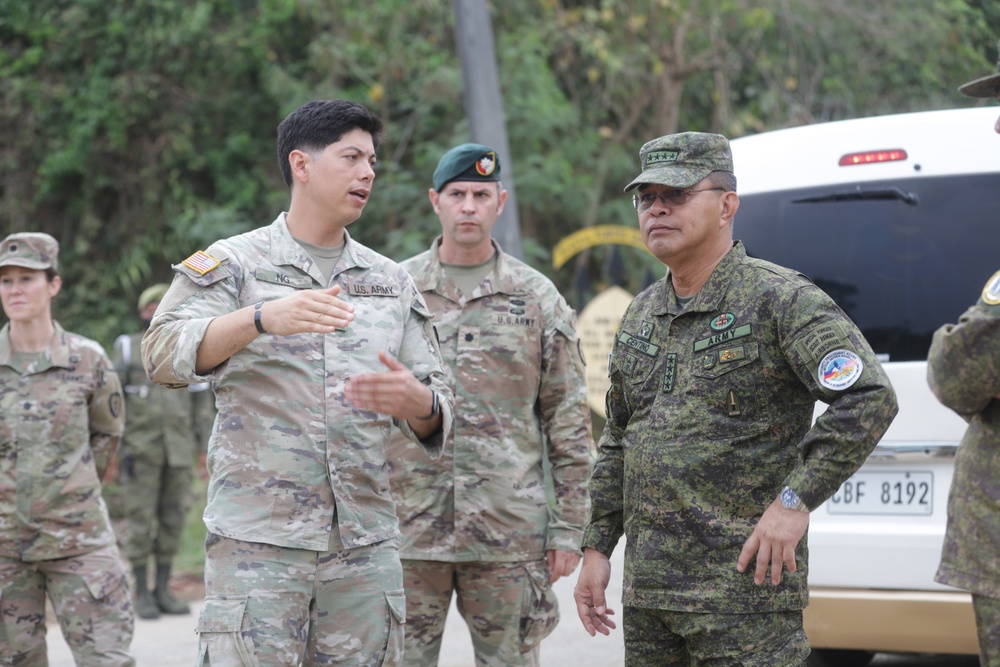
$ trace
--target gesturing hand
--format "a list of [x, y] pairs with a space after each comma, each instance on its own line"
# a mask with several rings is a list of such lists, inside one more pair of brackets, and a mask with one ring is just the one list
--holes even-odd
[[380, 351], [378, 356], [382, 364], [389, 369], [385, 372], [368, 373], [352, 377], [347, 384], [345, 392], [347, 399], [357, 408], [391, 416], [395, 418], [407, 420], [426, 416], [430, 413], [433, 401], [432, 390], [415, 377], [407, 367], [384, 351]]
[[342, 289], [338, 284], [330, 288], [315, 290], [297, 290], [291, 294], [275, 300], [264, 302], [261, 308], [261, 322], [268, 333], [276, 335], [290, 335], [300, 333], [331, 333], [338, 328], [346, 328], [354, 318], [354, 306], [338, 297]]

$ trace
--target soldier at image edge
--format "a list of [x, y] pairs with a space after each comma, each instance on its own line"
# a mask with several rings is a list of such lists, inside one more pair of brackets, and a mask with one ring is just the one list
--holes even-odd
[[[937, 398], [969, 423], [956, 454], [954, 473], [948, 501], [948, 519], [941, 560], [935, 579], [940, 583], [970, 591], [975, 614], [982, 667], [1000, 667], [1000, 480], [1000, 374], [1000, 270], [986, 282], [977, 302], [962, 315], [957, 324], [945, 324], [935, 332], [928, 355], [928, 383]], [[997, 73], [962, 84], [958, 91], [970, 97], [1000, 100], [1000, 44], [998, 40]], [[994, 130], [1000, 134], [999, 116]], [[983, 149], [1000, 151], [1000, 145]]]
[[91, 667], [128, 667], [136, 664], [129, 651], [135, 625], [126, 571], [120, 556], [101, 489], [101, 482], [110, 467], [124, 429], [125, 415], [120, 382], [103, 348], [97, 342], [64, 330], [52, 317], [52, 303], [63, 285], [58, 270], [59, 243], [47, 233], [13, 233], [0, 242], [0, 300], [9, 322], [0, 331], [0, 665], [47, 666], [46, 595], [51, 603], [76, 664]]
[[176, 274], [142, 342], [143, 363], [151, 379], [170, 388], [211, 381], [218, 411], [208, 450], [208, 497], [204, 515], [206, 527], [205, 600], [198, 619], [199, 665], [239, 664], [371, 667], [400, 663], [406, 607], [398, 551], [400, 532], [389, 488], [387, 457], [391, 431], [397, 429], [432, 454], [439, 454], [451, 429], [452, 394], [445, 381], [429, 310], [404, 268], [353, 240], [344, 228], [359, 218], [372, 192], [382, 121], [365, 107], [342, 99], [309, 102], [289, 114], [278, 126], [278, 163], [291, 195], [290, 207], [269, 225], [216, 243], [174, 266]]
[[[117, 337], [112, 356], [116, 370], [124, 384], [126, 408], [129, 416], [120, 452], [119, 483], [122, 489], [126, 523], [124, 541], [126, 558], [131, 562], [135, 581], [135, 612], [141, 619], [156, 619], [162, 614], [189, 614], [189, 605], [173, 596], [169, 588], [173, 560], [178, 552], [187, 515], [193, 500], [194, 469], [199, 454], [205, 450], [214, 417], [214, 396], [208, 383], [191, 384], [185, 389], [168, 389], [150, 381], [143, 367], [140, 352], [141, 340], [169, 284], [161, 283], [146, 288], [139, 297], [137, 307], [144, 329]], [[155, 585], [151, 591], [148, 585], [147, 568], [151, 557], [155, 566]]]
[[[623, 605], [625, 657], [629, 666], [766, 664], [775, 667], [803, 665], [810, 651], [801, 614], [808, 601], [806, 533], [810, 510], [819, 507], [865, 461], [898, 411], [895, 393], [869, 344], [849, 317], [821, 290], [796, 271], [748, 256], [743, 244], [733, 238], [733, 221], [739, 207], [730, 145], [722, 135], [689, 132], [664, 136], [646, 143], [639, 151], [641, 174], [629, 184], [644, 243], [670, 272], [634, 299], [619, 325], [609, 364], [610, 387], [606, 399], [607, 419], [590, 488], [593, 513], [583, 539], [584, 558], [574, 595], [580, 619], [588, 633], [608, 634], [615, 626], [604, 594], [612, 573], [609, 557], [620, 537], [625, 534]], [[829, 404], [812, 425], [815, 401]]]
[[[390, 478], [405, 541], [401, 551], [407, 607], [404, 666], [433, 667], [438, 664], [444, 628], [453, 595], [471, 634], [476, 663], [481, 667], [535, 666], [539, 663], [540, 643], [555, 627], [560, 617], [552, 583], [576, 569], [587, 511], [587, 483], [591, 469], [592, 431], [575, 314], [547, 277], [503, 251], [490, 235], [505, 205], [500, 156], [490, 147], [471, 143], [448, 149], [435, 168], [429, 199], [443, 230], [428, 250], [404, 262], [432, 312], [449, 381], [456, 397], [454, 428], [443, 456], [434, 461], [402, 436], [392, 439]], [[544, 460], [548, 460], [553, 499], [547, 502]]]

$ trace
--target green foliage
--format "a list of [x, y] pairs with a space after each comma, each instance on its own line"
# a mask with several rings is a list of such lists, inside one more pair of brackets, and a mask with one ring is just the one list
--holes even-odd
[[[388, 124], [373, 197], [352, 236], [399, 260], [427, 248], [439, 228], [426, 194], [437, 158], [452, 144], [469, 140], [451, 4], [448, 0], [136, 0], [0, 0], [0, 232], [41, 229], [61, 239], [64, 286], [55, 314], [66, 327], [109, 344], [118, 333], [133, 327], [135, 297], [147, 284], [170, 279], [170, 265], [216, 240], [270, 222], [288, 201], [275, 161], [275, 129], [283, 116], [309, 99], [343, 97], [370, 105]], [[597, 249], [553, 272], [550, 249], [569, 233], [593, 224], [635, 224], [634, 214], [620, 188], [634, 176], [638, 146], [654, 136], [685, 129], [719, 131], [733, 137], [783, 126], [857, 116], [973, 104], [954, 91], [959, 83], [994, 70], [997, 4], [986, 0], [715, 0], [507, 0], [490, 4], [512, 156], [505, 156], [516, 179], [526, 257], [577, 302], [608, 283], [615, 271], [609, 249]], [[663, 269], [650, 255], [622, 247], [623, 281], [633, 292]]]

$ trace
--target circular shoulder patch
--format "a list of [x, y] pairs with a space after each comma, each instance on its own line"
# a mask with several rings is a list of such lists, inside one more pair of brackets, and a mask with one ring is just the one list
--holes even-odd
[[819, 364], [818, 373], [818, 381], [822, 386], [835, 391], [843, 390], [854, 384], [861, 377], [864, 367], [863, 363], [858, 355], [849, 350], [839, 349], [828, 353]]
[[1000, 271], [997, 271], [988, 281], [984, 287], [982, 294], [982, 300], [987, 305], [1000, 305]]

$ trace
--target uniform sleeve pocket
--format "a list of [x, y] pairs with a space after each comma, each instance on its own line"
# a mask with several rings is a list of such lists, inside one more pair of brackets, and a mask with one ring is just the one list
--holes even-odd
[[196, 631], [199, 635], [199, 655], [198, 666], [227, 667], [258, 667], [252, 642], [243, 635], [243, 627], [246, 617], [247, 598], [220, 598], [210, 597], [205, 599], [200, 614]]

